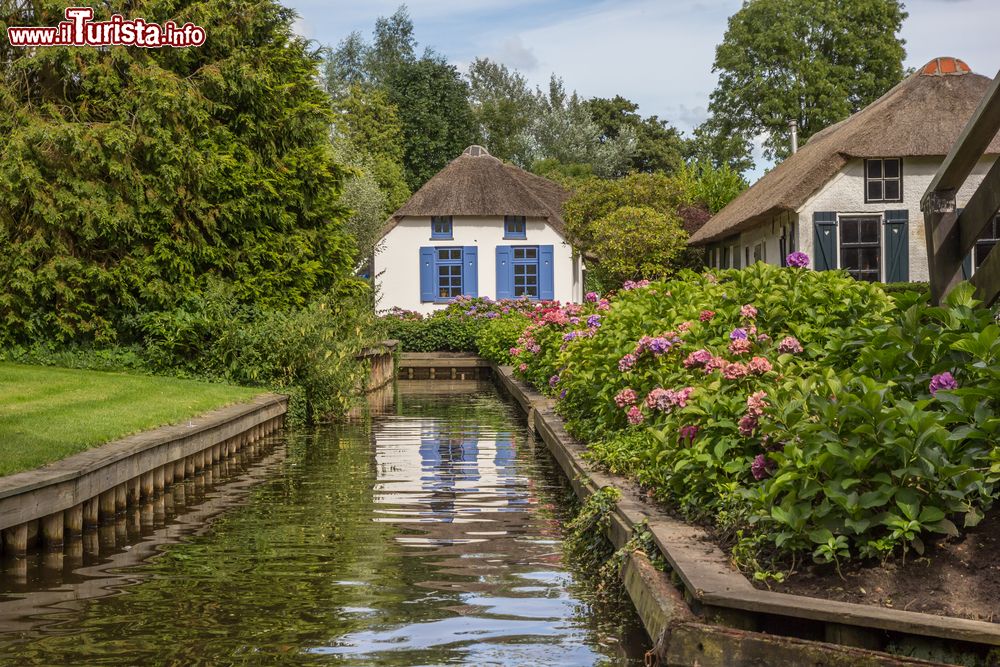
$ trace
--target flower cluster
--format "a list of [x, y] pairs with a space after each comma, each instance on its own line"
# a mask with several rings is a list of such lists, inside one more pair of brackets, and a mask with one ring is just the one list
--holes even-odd
[[747, 398], [747, 408], [746, 412], [739, 422], [738, 428], [740, 434], [746, 437], [752, 436], [758, 425], [760, 417], [764, 415], [764, 410], [768, 405], [765, 399], [767, 395], [765, 391], [757, 391]]
[[702, 310], [699, 315], [699, 320], [702, 322], [708, 322], [712, 320], [715, 315], [715, 311], [707, 310]]
[[741, 307], [740, 314], [742, 318], [749, 319], [756, 319], [758, 312], [757, 308], [750, 304], [746, 304]]
[[646, 406], [652, 410], [658, 410], [662, 412], [668, 412], [675, 408], [686, 408], [687, 402], [694, 391], [694, 387], [687, 387], [679, 390], [665, 389], [657, 387], [648, 394], [645, 400]]
[[628, 291], [640, 288], [647, 287], [650, 283], [650, 281], [644, 279], [639, 281], [632, 281], [630, 280], [625, 282], [622, 287], [622, 291]]
[[805, 253], [798, 251], [796, 251], [789, 254], [786, 258], [786, 265], [795, 268], [804, 268], [808, 267], [810, 260], [809, 256]]
[[632, 388], [625, 388], [616, 395], [614, 399], [615, 404], [620, 408], [624, 408], [630, 406], [635, 405], [638, 399], [637, 393]]
[[803, 348], [799, 341], [794, 337], [790, 336], [786, 336], [780, 341], [778, 348], [779, 353], [786, 354], [798, 354], [803, 352]]
[[929, 386], [929, 391], [931, 395], [936, 397], [937, 392], [943, 390], [953, 390], [958, 388], [958, 384], [951, 372], [945, 372], [943, 373], [934, 375], [931, 380]]

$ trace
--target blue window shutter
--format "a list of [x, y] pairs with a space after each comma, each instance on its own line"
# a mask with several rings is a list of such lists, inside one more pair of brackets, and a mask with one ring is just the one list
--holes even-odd
[[813, 261], [815, 270], [832, 270], [837, 268], [837, 212], [814, 212], [814, 254]]
[[891, 210], [885, 212], [885, 256], [886, 260], [885, 279], [887, 283], [909, 281], [908, 225], [908, 210]]
[[433, 302], [435, 295], [435, 249], [432, 247], [420, 247], [420, 286], [421, 302]]
[[554, 299], [554, 247], [550, 245], [539, 246], [539, 298], [543, 300], [550, 300]]
[[512, 250], [510, 246], [496, 246], [496, 299], [508, 299], [513, 297]]
[[463, 269], [462, 273], [463, 291], [466, 296], [478, 297], [478, 271], [477, 246], [465, 246], [463, 249]]

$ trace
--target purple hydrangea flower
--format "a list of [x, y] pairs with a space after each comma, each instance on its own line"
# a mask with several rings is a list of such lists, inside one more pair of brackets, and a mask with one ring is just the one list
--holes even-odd
[[586, 301], [589, 302], [596, 302], [599, 298], [597, 293], [595, 292], [588, 292], [585, 297]]
[[554, 387], [559, 383], [560, 377], [557, 373], [556, 375], [551, 376], [548, 382], [549, 382], [550, 387]]
[[690, 444], [698, 434], [699, 430], [699, 426], [695, 425], [687, 425], [680, 428], [679, 433], [681, 442], [687, 441]]
[[936, 393], [941, 390], [953, 390], [958, 388], [958, 383], [950, 372], [945, 372], [933, 376], [929, 386], [929, 390], [932, 396], [936, 396]]
[[796, 251], [789, 254], [786, 258], [786, 265], [790, 267], [800, 268], [804, 268], [808, 267], [810, 260], [809, 256], [805, 253], [798, 251]]
[[588, 327], [593, 328], [597, 328], [601, 326], [601, 316], [596, 314], [592, 314], [587, 319], [587, 323]]
[[731, 332], [729, 336], [731, 340], [746, 340], [748, 336], [746, 330], [743, 328], [736, 328]]
[[758, 454], [754, 459], [751, 465], [751, 472], [756, 480], [761, 480], [771, 475], [770, 474], [771, 463], [764, 454]]

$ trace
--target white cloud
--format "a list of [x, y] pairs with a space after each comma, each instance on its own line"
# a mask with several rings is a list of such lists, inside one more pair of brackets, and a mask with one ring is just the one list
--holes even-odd
[[504, 40], [495, 56], [496, 60], [523, 73], [530, 73], [538, 69], [539, 61], [532, 48], [526, 46], [519, 35], [515, 35]]

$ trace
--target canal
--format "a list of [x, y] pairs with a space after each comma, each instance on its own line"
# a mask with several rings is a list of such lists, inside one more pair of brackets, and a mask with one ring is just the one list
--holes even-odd
[[210, 486], [198, 478], [170, 489], [164, 524], [126, 519], [86, 537], [78, 555], [35, 555], [27, 562], [5, 562], [0, 580], [0, 663], [23, 665], [172, 664], [503, 665], [638, 665], [648, 645], [632, 609], [595, 603], [588, 580], [564, 561], [562, 528], [575, 509], [569, 487], [540, 441], [536, 444], [516, 406], [487, 384], [450, 385], [404, 382], [390, 415], [362, 423], [279, 436], [270, 455], [248, 467], [218, 471]]

